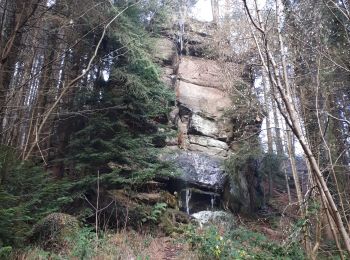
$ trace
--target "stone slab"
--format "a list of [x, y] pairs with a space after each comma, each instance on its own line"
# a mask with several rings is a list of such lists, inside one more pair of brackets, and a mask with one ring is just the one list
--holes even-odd
[[187, 108], [195, 113], [202, 113], [212, 118], [220, 118], [224, 113], [232, 104], [230, 99], [225, 92], [218, 89], [200, 86], [190, 83], [180, 81], [176, 89], [176, 93], [178, 102]]
[[221, 89], [223, 88], [223, 76], [217, 62], [212, 60], [198, 58], [192, 57], [182, 57], [181, 61], [179, 65], [178, 76], [183, 81], [198, 85], [203, 86]]

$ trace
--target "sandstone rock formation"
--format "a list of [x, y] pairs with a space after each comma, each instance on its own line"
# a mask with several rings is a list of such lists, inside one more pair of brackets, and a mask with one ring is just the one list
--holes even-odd
[[[225, 63], [225, 71], [221, 62], [212, 57], [218, 57], [218, 51], [213, 49], [207, 59], [205, 52], [210, 51], [211, 34], [212, 29], [210, 24], [195, 22], [184, 38], [187, 42], [184, 46], [184, 50], [175, 51], [173, 42], [167, 38], [159, 41], [159, 53], [158, 58], [164, 69], [164, 81], [176, 92], [176, 103], [169, 117], [171, 124], [178, 130], [177, 139], [167, 139], [168, 148], [164, 149], [161, 158], [174, 162], [182, 175], [174, 182], [178, 186], [172, 188], [180, 194], [181, 208], [189, 213], [200, 210], [211, 209], [215, 207], [226, 204], [235, 204], [228, 207], [234, 211], [250, 207], [242, 207], [240, 203], [249, 203], [249, 185], [242, 172], [241, 181], [237, 182], [225, 174], [224, 162], [232, 152], [231, 145], [237, 131], [235, 123], [235, 116], [228, 112], [233, 105], [232, 96], [227, 88], [226, 72], [228, 67], [236, 65], [231, 61]], [[255, 117], [250, 120], [255, 125]], [[222, 196], [223, 192], [227, 195]]]

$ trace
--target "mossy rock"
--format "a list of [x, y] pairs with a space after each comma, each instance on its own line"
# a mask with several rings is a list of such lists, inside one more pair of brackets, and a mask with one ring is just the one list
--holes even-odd
[[173, 195], [168, 192], [164, 191], [161, 191], [160, 194], [162, 199], [161, 202], [167, 203], [168, 207], [176, 209], [178, 208], [178, 201], [176, 197], [176, 196]]
[[72, 241], [77, 237], [80, 230], [80, 225], [78, 220], [73, 216], [67, 214], [61, 213], [52, 213], [38, 222], [33, 228], [31, 235], [31, 240], [38, 245], [48, 250], [61, 250], [65, 248], [69, 248]]
[[161, 217], [160, 220], [159, 226], [163, 231], [166, 235], [170, 235], [174, 233], [181, 233], [184, 231], [183, 230], [182, 226], [187, 224], [190, 223], [190, 216], [185, 213], [178, 210], [168, 208]]

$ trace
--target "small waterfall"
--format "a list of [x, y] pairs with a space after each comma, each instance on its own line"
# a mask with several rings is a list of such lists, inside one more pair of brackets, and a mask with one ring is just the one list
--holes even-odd
[[182, 3], [180, 4], [179, 13], [179, 17], [178, 22], [179, 28], [178, 35], [179, 51], [179, 55], [182, 56], [182, 51], [184, 47], [184, 43], [183, 45], [184, 40], [183, 38], [185, 31], [185, 22], [187, 15], [187, 8], [186, 3]]
[[211, 210], [213, 210], [214, 209], [215, 197], [214, 195], [211, 195]]
[[191, 195], [191, 190], [188, 188], [186, 188], [186, 191], [185, 204], [187, 214], [190, 214], [189, 201], [190, 203]]
[[180, 45], [179, 50], [180, 48], [179, 52], [180, 56], [182, 55], [182, 51], [184, 47], [183, 46], [183, 42], [184, 28], [185, 24], [184, 26], [184, 19], [182, 18], [180, 18], [179, 23], [179, 33], [178, 37], [179, 47]]
[[188, 151], [179, 151], [181, 152], [169, 155], [172, 161], [176, 162], [182, 174], [180, 179], [174, 179], [169, 188], [179, 194], [178, 198], [179, 208], [184, 212], [190, 215], [191, 214], [205, 210], [210, 211], [214, 211], [220, 208], [220, 201], [223, 184], [225, 180], [225, 176], [221, 166], [223, 161], [215, 157], [203, 153]]

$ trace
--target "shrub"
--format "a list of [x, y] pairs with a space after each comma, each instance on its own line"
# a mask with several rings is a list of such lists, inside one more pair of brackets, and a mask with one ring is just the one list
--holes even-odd
[[4, 169], [6, 172], [6, 178], [2, 180], [0, 187], [0, 246], [11, 246], [18, 247], [23, 246], [26, 237], [34, 224], [40, 219], [51, 213], [59, 210], [61, 206], [72, 200], [74, 194], [67, 192], [72, 184], [64, 180], [53, 182], [46, 172], [40, 167], [38, 167], [28, 162], [23, 163], [16, 160], [11, 161], [11, 165]]
[[155, 223], [159, 222], [159, 220], [162, 214], [166, 211], [167, 205], [166, 203], [156, 203], [153, 207], [150, 213], [145, 215], [145, 216], [146, 217], [142, 218], [142, 222], [152, 221], [150, 222]]

